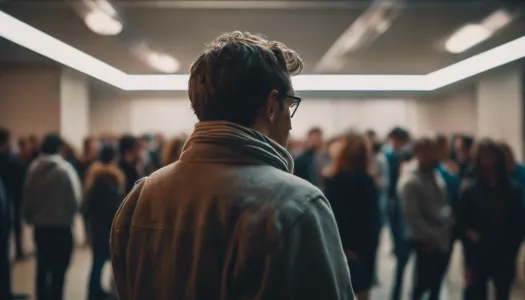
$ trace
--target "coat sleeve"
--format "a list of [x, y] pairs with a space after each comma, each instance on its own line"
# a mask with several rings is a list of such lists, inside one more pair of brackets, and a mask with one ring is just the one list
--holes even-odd
[[122, 300], [129, 299], [128, 294], [130, 287], [127, 286], [126, 273], [127, 275], [127, 263], [128, 263], [126, 255], [128, 246], [132, 217], [138, 202], [139, 197], [145, 181], [145, 178], [137, 182], [135, 186], [129, 194], [124, 200], [120, 206], [114, 218], [110, 235], [110, 251], [111, 259], [118, 297]]
[[354, 295], [347, 262], [342, 247], [336, 223], [334, 217], [326, 199], [320, 198], [311, 201], [301, 216], [297, 219], [284, 237], [282, 264], [285, 285], [284, 289], [286, 296], [281, 299], [311, 299], [340, 300], [354, 299]]

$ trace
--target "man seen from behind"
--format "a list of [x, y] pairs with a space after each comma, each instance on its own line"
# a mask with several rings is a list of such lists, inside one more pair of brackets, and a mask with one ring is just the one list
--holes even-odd
[[221, 36], [210, 44], [191, 67], [188, 91], [192, 107], [199, 120], [184, 147], [180, 160], [139, 181], [123, 203], [114, 220], [110, 242], [111, 256], [119, 298], [123, 300], [154, 299], [271, 299], [275, 300], [314, 299], [354, 299], [351, 282], [337, 227], [330, 206], [320, 190], [304, 180], [293, 175], [293, 159], [285, 149], [291, 127], [291, 120], [301, 100], [294, 92], [290, 77], [301, 72], [302, 62], [297, 53], [280, 43], [247, 33], [235, 32]]

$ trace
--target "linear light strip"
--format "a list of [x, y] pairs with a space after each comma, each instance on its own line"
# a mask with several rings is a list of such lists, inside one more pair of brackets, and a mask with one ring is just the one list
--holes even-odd
[[[300, 75], [293, 78], [294, 88], [298, 91], [431, 91], [525, 57], [525, 36], [447, 67], [425, 75]], [[20, 21], [0, 11], [0, 36], [63, 64], [121, 89], [129, 91], [187, 91], [188, 79], [188, 74], [154, 75], [127, 74], [91, 56], [52, 37], [43, 32]]]
[[0, 12], [0, 36], [1, 36], [15, 43], [56, 61], [119, 88], [123, 86], [127, 79], [127, 74], [67, 44], [62, 42], [27, 24], [1, 11]]

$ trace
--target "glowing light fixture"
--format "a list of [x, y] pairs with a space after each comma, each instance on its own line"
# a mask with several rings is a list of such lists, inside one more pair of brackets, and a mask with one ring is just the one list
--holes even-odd
[[513, 16], [504, 10], [497, 10], [486, 18], [481, 22], [482, 26], [491, 31], [494, 32], [501, 29], [511, 23], [513, 19]]
[[450, 36], [445, 45], [447, 50], [452, 53], [461, 53], [490, 38], [494, 33], [506, 26], [513, 20], [513, 16], [504, 10], [497, 10], [480, 22], [476, 24], [467, 24], [459, 29]]
[[88, 13], [87, 13], [84, 19], [85, 23], [89, 29], [98, 34], [103, 35], [117, 35], [122, 31], [123, 27], [122, 23], [101, 10], [94, 10]]
[[[505, 64], [525, 57], [525, 36], [452, 65], [426, 75], [302, 75], [293, 77], [294, 88], [298, 91], [431, 91], [459, 81]], [[15, 43], [56, 61], [121, 89], [131, 91], [142, 90], [159, 91], [170, 90], [185, 91], [188, 86], [188, 74], [149, 75], [127, 74], [24, 23], [0, 11], [0, 36]], [[169, 61], [161, 56], [156, 61], [164, 62]]]
[[454, 33], [447, 41], [445, 46], [447, 50], [452, 53], [461, 53], [485, 40], [491, 36], [492, 32], [485, 28], [484, 26], [475, 24], [469, 24], [464, 26]]
[[180, 65], [178, 61], [174, 58], [166, 54], [155, 52], [151, 52], [146, 55], [146, 59], [149, 65], [154, 68], [162, 72], [167, 73], [173, 73], [178, 70]]

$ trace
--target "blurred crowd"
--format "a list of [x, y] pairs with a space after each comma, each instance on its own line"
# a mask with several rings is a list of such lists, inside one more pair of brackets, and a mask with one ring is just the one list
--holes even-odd
[[[324, 192], [332, 207], [349, 264], [354, 289], [359, 299], [368, 299], [370, 289], [378, 282], [376, 274], [376, 259], [381, 227], [388, 227], [393, 241], [392, 254], [397, 258], [391, 299], [401, 299], [404, 271], [411, 253], [416, 256], [412, 299], [422, 299], [427, 292], [431, 299], [439, 299], [441, 284], [449, 263], [454, 242], [459, 240], [463, 244], [465, 279], [464, 299], [485, 299], [487, 282], [493, 280], [499, 300], [508, 299], [515, 275], [517, 254], [524, 236], [525, 204], [525, 165], [516, 160], [512, 149], [506, 143], [459, 134], [452, 136], [437, 135], [413, 138], [406, 129], [395, 127], [383, 139], [373, 129], [365, 132], [349, 131], [325, 141], [322, 128], [312, 128], [305, 139], [291, 141], [288, 149], [295, 159], [294, 174], [317, 186]], [[9, 299], [10, 287], [9, 236], [12, 230], [15, 237], [16, 260], [22, 260], [28, 255], [23, 246], [22, 222], [34, 226], [34, 238], [37, 248], [37, 299], [62, 299], [64, 279], [73, 249], [72, 225], [74, 216], [80, 211], [85, 221], [86, 233], [93, 256], [91, 275], [88, 283], [89, 299], [106, 299], [109, 293], [101, 288], [101, 275], [103, 264], [111, 258], [108, 243], [112, 220], [122, 200], [132, 189], [136, 181], [167, 165], [177, 161], [182, 151], [186, 136], [182, 135], [167, 140], [160, 134], [136, 136], [131, 135], [91, 137], [86, 138], [80, 153], [57, 134], [23, 137], [15, 144], [7, 129], [0, 129], [0, 221], [1, 225], [0, 256], [0, 299]]]
[[382, 140], [373, 129], [365, 132], [349, 131], [325, 143], [321, 128], [312, 128], [303, 143], [291, 143], [291, 152], [295, 157], [294, 173], [322, 189], [331, 204], [339, 228], [343, 246], [348, 258], [353, 287], [359, 299], [368, 299], [368, 292], [376, 282], [376, 259], [381, 226], [387, 226], [391, 234], [396, 265], [393, 276], [394, 282], [391, 299], [401, 299], [405, 267], [411, 254], [416, 255], [412, 299], [423, 299], [427, 293], [430, 299], [439, 299], [441, 284], [447, 270], [455, 241], [460, 241], [463, 247], [465, 280], [464, 299], [487, 299], [487, 284], [490, 279], [495, 285], [497, 299], [510, 299], [510, 292], [515, 276], [518, 252], [525, 233], [525, 165], [515, 159], [514, 152], [508, 144], [490, 139], [475, 140], [473, 136], [461, 134], [448, 137], [444, 135], [427, 136], [413, 139], [406, 129], [395, 127]]
[[84, 140], [82, 150], [78, 151], [57, 134], [49, 134], [41, 138], [35, 136], [23, 137], [14, 143], [10, 133], [7, 129], [0, 129], [0, 214], [0, 238], [0, 265], [0, 299], [10, 299], [10, 285], [9, 240], [11, 227], [15, 237], [16, 260], [23, 260], [27, 255], [23, 246], [22, 222], [33, 226], [36, 247], [37, 269], [36, 287], [37, 299], [62, 299], [64, 279], [73, 249], [72, 227], [75, 215], [80, 211], [85, 221], [86, 235], [93, 253], [93, 265], [88, 288], [89, 292], [89, 299], [104, 299], [108, 294], [102, 290], [100, 283], [102, 268], [110, 256], [108, 241], [112, 221], [118, 207], [123, 199], [132, 189], [136, 181], [164, 166], [177, 161], [184, 144], [185, 136], [181, 135], [167, 140], [161, 135], [145, 135], [138, 137], [130, 135], [117, 136], [88, 137]]

